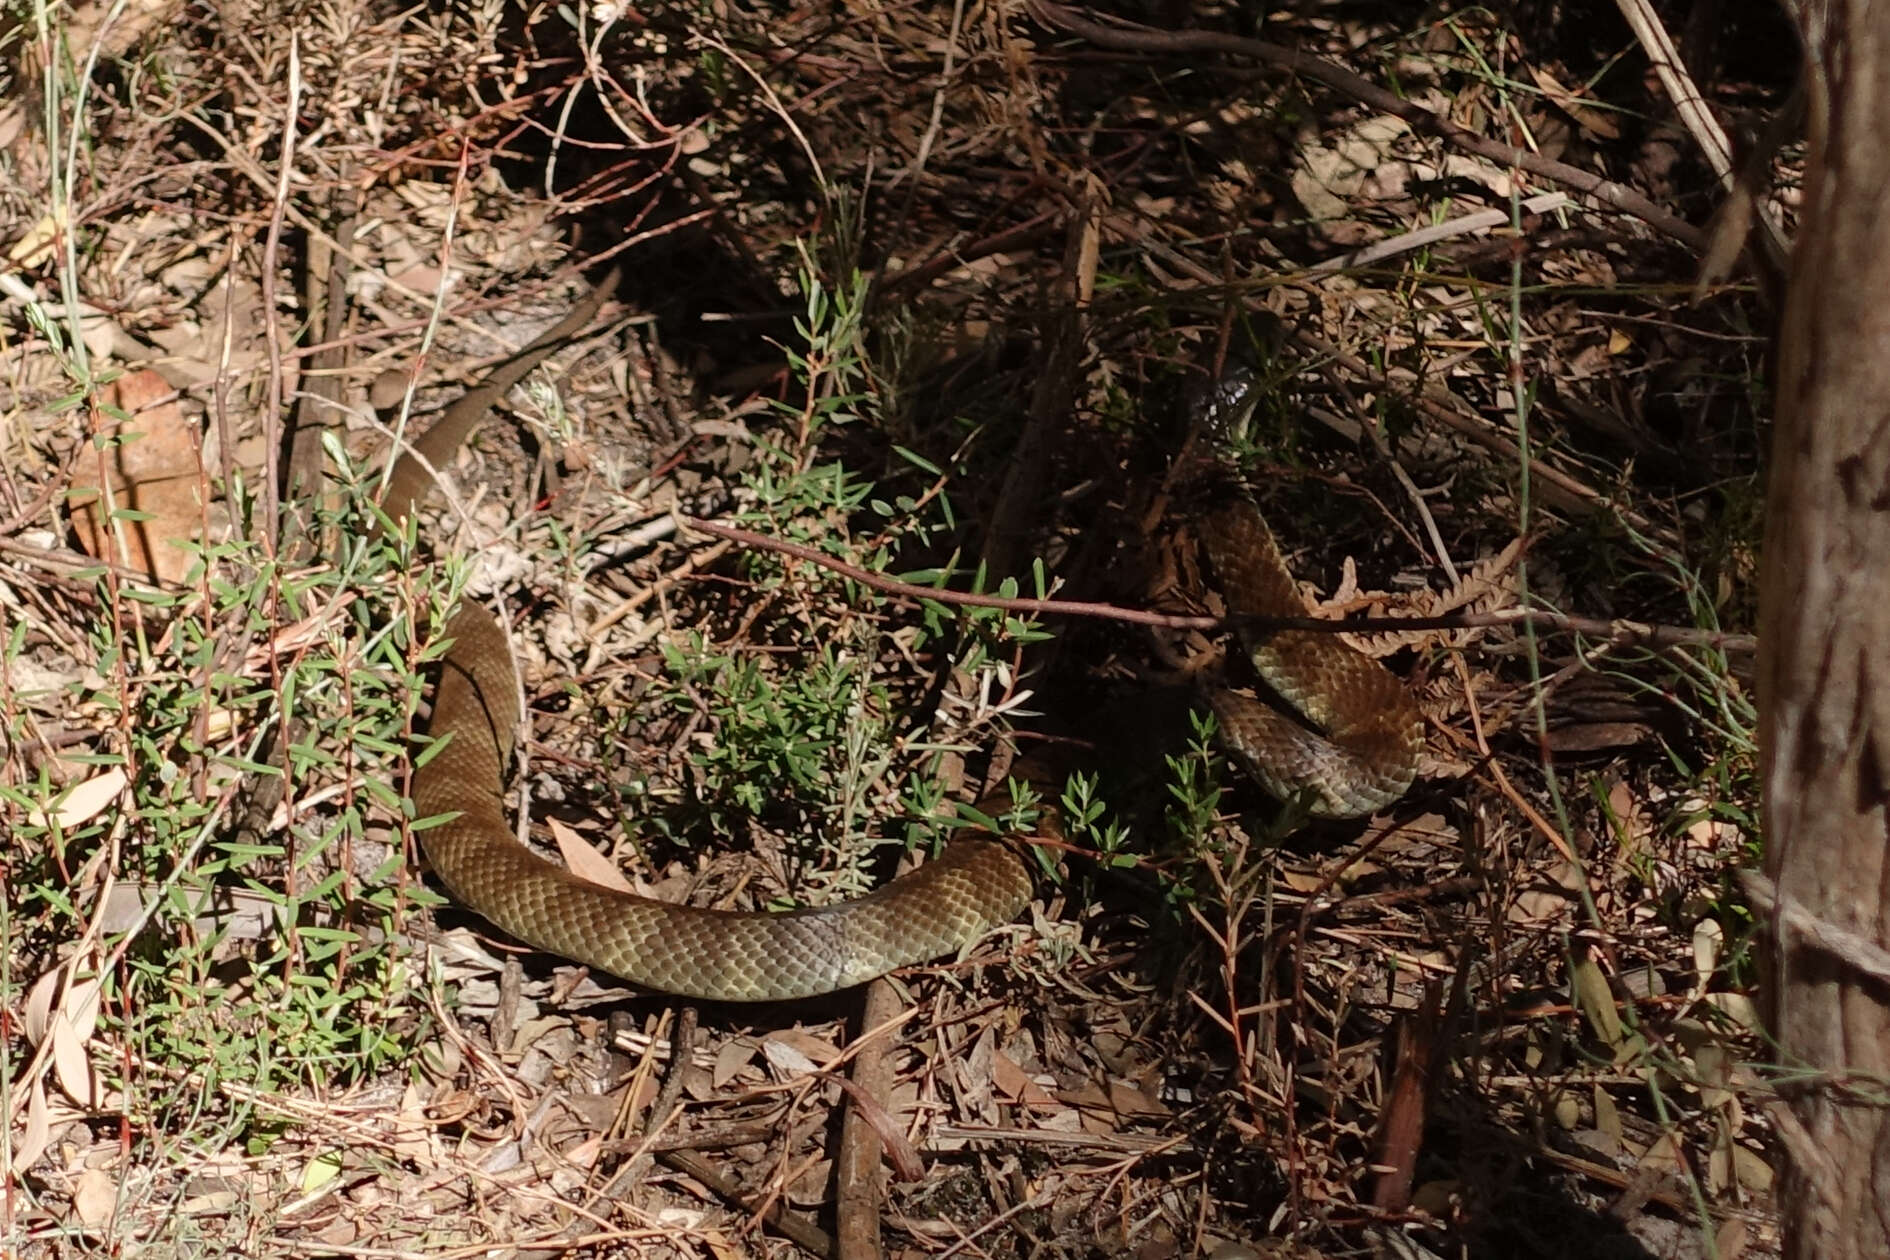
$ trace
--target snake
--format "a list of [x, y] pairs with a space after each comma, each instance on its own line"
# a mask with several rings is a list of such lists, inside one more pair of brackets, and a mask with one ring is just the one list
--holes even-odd
[[[770, 912], [705, 908], [651, 898], [588, 882], [521, 843], [507, 819], [505, 779], [521, 717], [519, 672], [504, 626], [485, 605], [466, 596], [447, 617], [428, 727], [429, 746], [410, 771], [409, 794], [418, 818], [435, 823], [416, 830], [425, 858], [452, 898], [524, 944], [613, 975], [638, 987], [696, 1000], [738, 1002], [782, 1001], [831, 993], [963, 950], [1020, 914], [1034, 894], [1034, 877], [1024, 849], [1004, 839], [963, 830], [935, 857], [864, 896], [828, 905]], [[1415, 703], [1396, 677], [1331, 634], [1243, 631], [1255, 672], [1299, 714], [1296, 718], [1227, 689], [1209, 696], [1224, 739], [1263, 787], [1278, 797], [1304, 796], [1315, 815], [1347, 816], [1371, 811], [1401, 795], [1414, 779], [1421, 726]], [[436, 475], [514, 385], [589, 324], [616, 286], [614, 271], [557, 323], [457, 400], [392, 462], [380, 501], [385, 523], [402, 526], [436, 489]], [[1304, 615], [1304, 607], [1282, 554], [1257, 507], [1245, 498], [1208, 514], [1201, 533], [1235, 619]]]

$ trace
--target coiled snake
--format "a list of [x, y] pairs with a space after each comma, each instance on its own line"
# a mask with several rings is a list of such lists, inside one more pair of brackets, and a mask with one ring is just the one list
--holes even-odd
[[[1022, 854], [991, 838], [959, 837], [938, 857], [857, 901], [780, 913], [711, 910], [645, 898], [586, 882], [520, 844], [504, 816], [503, 781], [520, 715], [516, 667], [504, 631], [487, 608], [467, 598], [443, 628], [450, 641], [432, 701], [431, 733], [447, 741], [412, 771], [411, 793], [418, 816], [449, 819], [419, 833], [426, 856], [453, 897], [521, 941], [645, 987], [701, 1000], [781, 1000], [827, 993], [957, 951], [1018, 914], [1032, 896], [1033, 880]], [[1263, 679], [1324, 733], [1229, 691], [1210, 698], [1224, 736], [1266, 788], [1283, 797], [1306, 790], [1313, 812], [1337, 817], [1367, 812], [1401, 795], [1413, 779], [1421, 730], [1416, 707], [1398, 679], [1330, 634], [1291, 632], [1247, 635], [1250, 656]], [[390, 521], [403, 521], [435, 486], [431, 468], [447, 460], [508, 388], [590, 320], [614, 286], [614, 276], [589, 294], [566, 318], [456, 403], [395, 463], [381, 505]], [[1305, 612], [1278, 548], [1256, 507], [1244, 498], [1205, 517], [1199, 528], [1234, 615], [1299, 616]]]

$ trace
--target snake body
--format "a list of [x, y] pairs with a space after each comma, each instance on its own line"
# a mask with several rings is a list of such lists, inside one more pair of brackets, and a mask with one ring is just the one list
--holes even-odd
[[[419, 832], [427, 858], [453, 898], [527, 944], [594, 967], [641, 986], [697, 999], [733, 1001], [783, 1000], [837, 991], [904, 967], [954, 953], [1019, 914], [1033, 893], [1032, 877], [1022, 855], [1004, 842], [960, 836], [938, 857], [859, 900], [780, 913], [711, 910], [651, 899], [586, 882], [519, 843], [505, 817], [503, 782], [520, 716], [518, 673], [504, 630], [488, 609], [470, 599], [461, 602], [443, 629], [449, 641], [432, 701], [431, 733], [438, 742], [413, 770], [410, 790], [418, 816], [447, 820]], [[1290, 796], [1310, 784], [1320, 813], [1363, 813], [1401, 794], [1414, 775], [1418, 725], [1415, 707], [1395, 677], [1327, 634], [1251, 636], [1250, 655], [1271, 686], [1327, 732], [1323, 736], [1252, 701], [1212, 700], [1227, 740], [1274, 794]], [[393, 467], [381, 505], [390, 521], [403, 522], [435, 487], [431, 468], [447, 460], [512, 385], [588, 322], [615, 286], [613, 274], [557, 325], [447, 410]], [[1205, 535], [1212, 565], [1243, 594], [1232, 611], [1257, 615], [1302, 615], [1303, 609], [1284, 561], [1257, 508], [1249, 502], [1216, 515]]]

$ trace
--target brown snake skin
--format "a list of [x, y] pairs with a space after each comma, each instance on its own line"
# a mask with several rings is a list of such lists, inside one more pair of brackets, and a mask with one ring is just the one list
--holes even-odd
[[[955, 839], [941, 856], [856, 901], [782, 913], [720, 911], [643, 898], [583, 881], [519, 843], [504, 814], [503, 781], [520, 717], [518, 673], [504, 630], [484, 605], [464, 600], [444, 628], [451, 641], [433, 698], [431, 732], [449, 738], [413, 770], [411, 791], [418, 817], [450, 816], [449, 821], [418, 833], [428, 859], [454, 898], [524, 942], [652, 989], [708, 1001], [782, 1000], [827, 993], [957, 951], [1019, 914], [1033, 893], [1032, 877], [1023, 856], [1005, 843], [973, 837]], [[1324, 737], [1252, 700], [1227, 693], [1211, 701], [1230, 744], [1270, 791], [1287, 797], [1309, 785], [1314, 812], [1335, 816], [1365, 813], [1401, 795], [1413, 779], [1421, 730], [1416, 706], [1394, 676], [1330, 635], [1287, 632], [1250, 641], [1249, 651], [1268, 684], [1328, 731]], [[436, 485], [431, 468], [447, 460], [510, 387], [590, 320], [616, 286], [614, 272], [563, 320], [443, 414], [394, 466], [381, 507], [391, 522], [403, 522]], [[1211, 562], [1231, 591], [1234, 613], [1304, 615], [1292, 578], [1259, 512], [1250, 502], [1213, 514], [1203, 531]]]

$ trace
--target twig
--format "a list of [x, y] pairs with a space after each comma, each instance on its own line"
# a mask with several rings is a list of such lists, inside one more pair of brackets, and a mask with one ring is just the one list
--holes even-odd
[[317, 346], [301, 367], [288, 440], [289, 459], [281, 488], [282, 526], [289, 535], [283, 553], [291, 563], [305, 563], [317, 556], [321, 540], [314, 526], [314, 508], [323, 480], [321, 436], [331, 426], [340, 427], [349, 348], [339, 342], [347, 322], [350, 263], [359, 219], [356, 209], [358, 194], [344, 182], [333, 195], [341, 209], [333, 249], [318, 239], [310, 242], [305, 280], [304, 310], [309, 323], [305, 339]]
[[1019, 572], [1025, 563], [1026, 533], [1040, 514], [1041, 497], [1062, 426], [1076, 397], [1081, 364], [1089, 332], [1100, 228], [1101, 190], [1092, 177], [1079, 183], [1074, 206], [1065, 227], [1064, 265], [1055, 282], [1056, 299], [1042, 326], [1043, 363], [1031, 391], [1027, 421], [1006, 462], [1007, 467], [985, 531], [983, 557], [987, 571], [1000, 578]]
[[285, 396], [283, 361], [280, 347], [284, 344], [275, 289], [276, 264], [288, 211], [292, 176], [297, 160], [298, 122], [302, 83], [298, 42], [292, 36], [289, 48], [287, 94], [281, 125], [279, 169], [273, 183], [265, 185], [270, 199], [271, 213], [262, 256], [262, 291], [266, 341], [269, 348], [269, 382], [263, 414], [264, 460], [259, 518], [262, 533], [261, 542], [265, 556], [275, 557], [281, 524], [279, 510], [282, 404]]
[[1019, 614], [1084, 617], [1173, 629], [1217, 629], [1228, 623], [1225, 618], [1158, 613], [1093, 602], [985, 595], [917, 585], [876, 574], [802, 545], [772, 538], [720, 522], [686, 516], [681, 519], [686, 527], [742, 544], [750, 548], [774, 552], [814, 564], [867, 587], [898, 598], [963, 607], [986, 607]]
[[913, 161], [906, 170], [895, 175], [887, 182], [889, 192], [910, 174], [912, 181], [900, 219], [909, 219], [913, 199], [917, 194], [931, 152], [942, 129], [942, 119], [946, 96], [953, 77], [965, 10], [964, 0], [955, 0], [938, 83], [933, 95], [930, 116]]
[[795, 118], [794, 113], [783, 101], [765, 76], [758, 72], [728, 43], [717, 35], [696, 31], [693, 42], [717, 50], [752, 79], [770, 108], [797, 140], [812, 169], [815, 187], [825, 190], [830, 187], [821, 164], [818, 153]]
[[910, 269], [894, 273], [880, 272], [876, 280], [881, 292], [889, 295], [922, 288], [940, 276], [983, 258], [1033, 246], [1057, 233], [1062, 210], [1052, 209], [1037, 214], [1021, 223], [1000, 230], [957, 249], [950, 249]]
[[[1724, 188], [1732, 197], [1751, 196], [1739, 188], [1731, 147], [1724, 131], [1702, 98], [1673, 43], [1648, 0], [1617, 0], [1617, 5], [1653, 67], [1679, 118]], [[1789, 272], [1789, 249], [1775, 215], [1764, 204], [1754, 204], [1767, 266], [1780, 277]]]
[[[884, 1254], [880, 1228], [885, 1196], [882, 1169], [882, 1138], [864, 1109], [890, 1096], [894, 1082], [890, 1037], [877, 1037], [862, 1046], [851, 1067], [851, 1089], [842, 1121], [840, 1147], [835, 1159], [835, 1223], [838, 1260], [871, 1260]], [[873, 1028], [899, 1016], [904, 1004], [897, 986], [883, 976], [866, 987], [859, 1018], [861, 1028]]]
[[[1449, 429], [1521, 467], [1524, 455], [1516, 441], [1447, 389], [1421, 381], [1405, 368], [1380, 373], [1359, 357], [1303, 327], [1292, 333], [1294, 342], [1378, 388], [1390, 390], [1416, 386], [1407, 396], [1414, 406]], [[1623, 504], [1614, 502], [1575, 476], [1532, 456], [1527, 463], [1535, 494], [1555, 510], [1567, 512], [1612, 511], [1636, 531], [1673, 552], [1678, 552], [1671, 532]]]
[[1192, 1147], [1193, 1139], [1184, 1133], [1167, 1136], [1119, 1132], [1099, 1133], [991, 1125], [961, 1125], [942, 1123], [933, 1127], [927, 1149], [940, 1152], [955, 1150], [954, 1143], [975, 1141], [1039, 1146], [1072, 1147], [1100, 1150], [1118, 1154], [1147, 1155]]
[[1477, 747], [1481, 760], [1499, 789], [1550, 844], [1578, 871], [1584, 870], [1581, 860], [1568, 840], [1522, 794], [1509, 779], [1489, 746], [1481, 718], [1468, 668], [1461, 653], [1452, 653], [1452, 661], [1459, 676], [1475, 729]]
[[1705, 646], [1728, 652], [1756, 652], [1756, 636], [1618, 619], [1589, 618], [1537, 609], [1515, 608], [1431, 617], [1367, 617], [1336, 619], [1308, 617], [1229, 617], [1161, 613], [1098, 602], [990, 595], [918, 585], [876, 574], [803, 545], [769, 537], [717, 521], [684, 516], [683, 525], [755, 549], [777, 553], [811, 563], [894, 598], [960, 607], [984, 607], [1022, 615], [1098, 619], [1159, 628], [1212, 631], [1239, 624], [1265, 630], [1300, 630], [1324, 633], [1360, 633], [1453, 630], [1530, 624], [1545, 630], [1578, 633], [1653, 649], [1681, 646]]
[[[752, 1198], [732, 1179], [692, 1150], [661, 1151], [658, 1156], [661, 1162], [695, 1179], [719, 1197], [745, 1211], [754, 1211]], [[834, 1254], [831, 1236], [800, 1214], [789, 1209], [777, 1201], [764, 1207], [760, 1213], [762, 1220], [798, 1246], [821, 1257], [830, 1257]]]
[[[1324, 260], [1309, 269], [1314, 274], [1364, 268], [1394, 256], [1424, 248], [1441, 241], [1506, 226], [1511, 222], [1512, 212], [1508, 207], [1480, 211], [1416, 229], [1379, 241], [1342, 255]], [[1521, 202], [1521, 213], [1538, 216], [1569, 205], [1568, 196], [1559, 191], [1528, 197]]]
[[[650, 1161], [666, 1147], [661, 1145], [665, 1131], [680, 1110], [680, 1099], [691, 1063], [700, 1012], [694, 1004], [684, 1003], [678, 1015], [675, 1030], [669, 1041], [668, 1065], [662, 1084], [645, 1118], [640, 1137], [629, 1141], [630, 1157], [618, 1170], [604, 1189], [586, 1201], [587, 1208], [601, 1201], [617, 1201], [645, 1179]], [[659, 1057], [657, 1039], [651, 1039], [638, 1069]], [[671, 1149], [700, 1150], [700, 1142], [692, 1137], [675, 1140]], [[637, 1095], [635, 1087], [626, 1091], [626, 1103]], [[669, 1017], [666, 1011], [658, 1031], [660, 1035]]]

